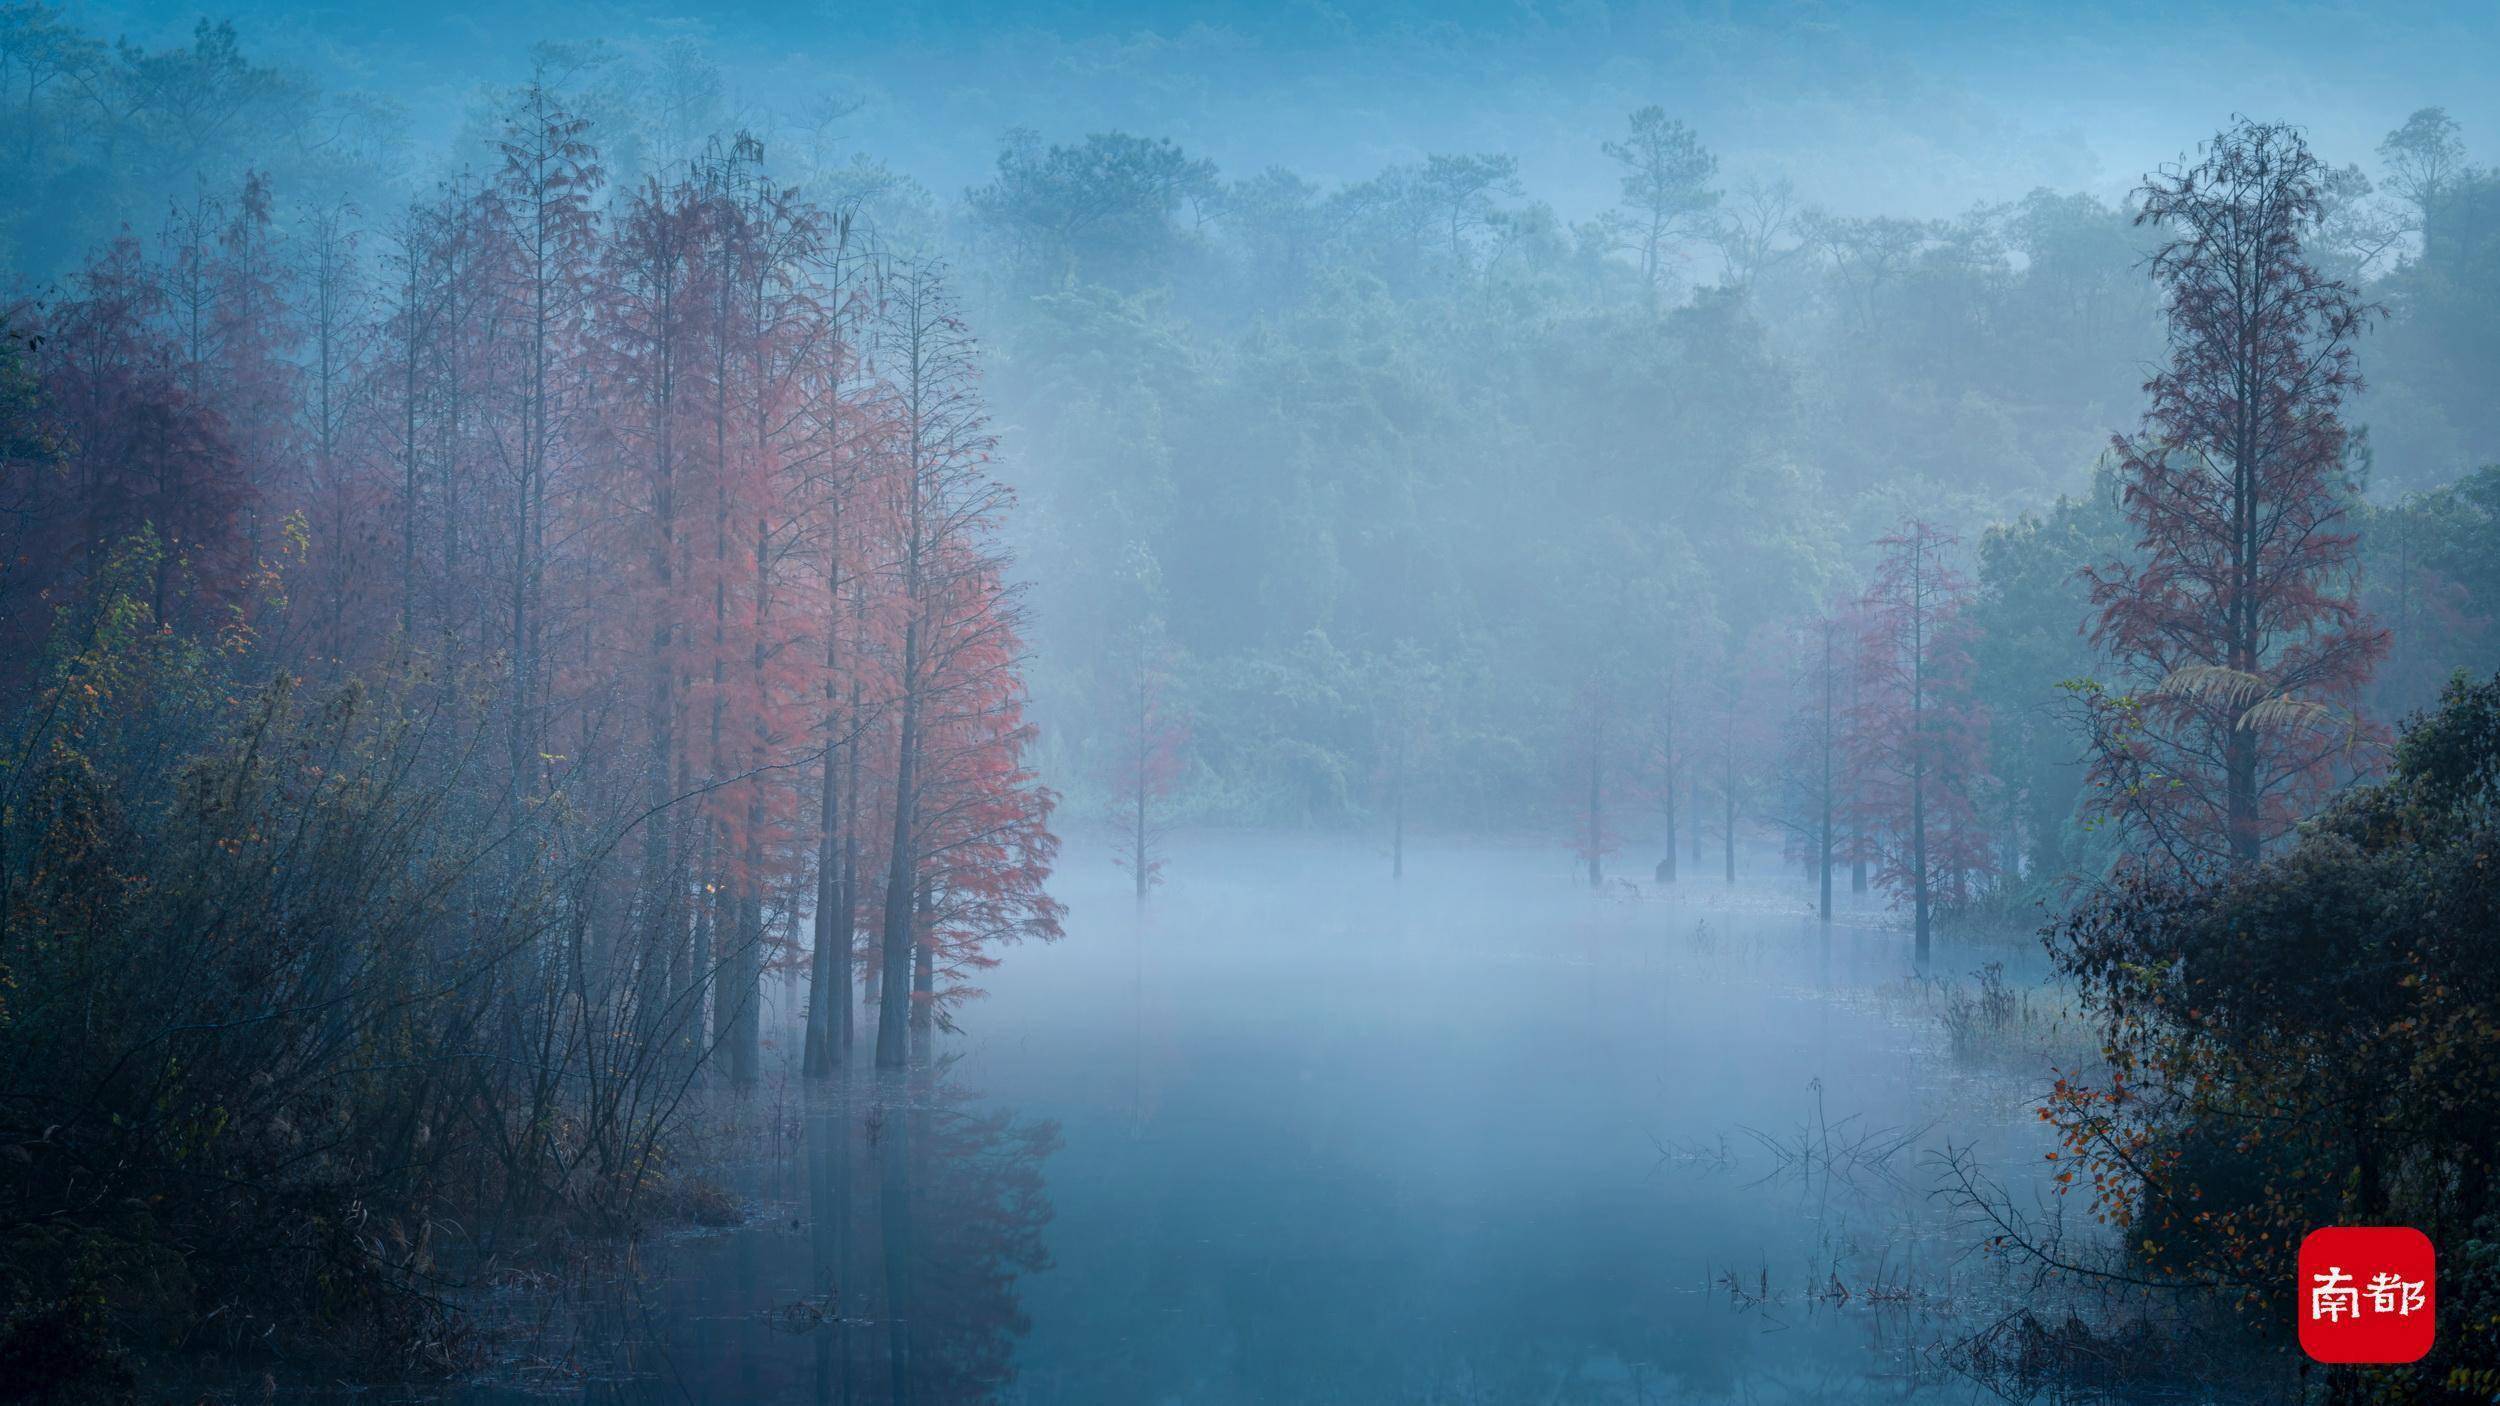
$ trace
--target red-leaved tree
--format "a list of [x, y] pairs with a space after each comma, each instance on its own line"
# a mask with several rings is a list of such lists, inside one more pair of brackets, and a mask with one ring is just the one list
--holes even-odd
[[2249, 864], [2305, 814], [2373, 738], [2354, 704], [2387, 642], [2357, 603], [2355, 535], [2344, 524], [2352, 492], [2339, 404], [2358, 385], [2351, 345], [2373, 310], [2310, 263], [2302, 246], [2325, 211], [2327, 172], [2292, 127], [2242, 121], [2217, 136], [2200, 163], [2149, 178], [2138, 219], [2170, 235], [2151, 263], [2166, 298], [2170, 360], [2146, 385], [2150, 403], [2140, 433], [2117, 439], [2127, 516], [2138, 532], [2139, 559], [2091, 571], [2095, 641], [2115, 654], [2126, 691], [2088, 691], [2086, 710], [2102, 807], [2125, 822], [2150, 853], [2188, 871]]
[[1986, 783], [1986, 712], [1973, 696], [1968, 631], [1963, 615], [1970, 588], [1946, 558], [1955, 538], [1930, 524], [1913, 520], [1879, 542], [1883, 554], [1859, 606], [1858, 685], [1849, 721], [1850, 798], [1858, 831], [1874, 849], [1878, 882], [1909, 901], [1913, 909], [1916, 957], [1922, 967], [1930, 956], [1934, 910], [1967, 899], [1975, 882], [1991, 871], [1991, 850], [1977, 801]]

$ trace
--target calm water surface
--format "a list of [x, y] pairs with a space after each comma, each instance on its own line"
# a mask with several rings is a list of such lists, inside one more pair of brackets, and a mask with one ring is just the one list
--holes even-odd
[[[1953, 1057], [1930, 1001], [1910, 986], [1907, 940], [1875, 912], [1825, 931], [1810, 918], [1802, 885], [1730, 889], [1716, 879], [1589, 892], [1550, 848], [1420, 845], [1401, 885], [1363, 842], [1226, 837], [1178, 847], [1167, 886], [1141, 913], [1097, 844], [1072, 843], [1058, 891], [1072, 908], [1062, 944], [1011, 952], [928, 1069], [811, 1092], [792, 1080], [757, 1098], [769, 1152], [744, 1158], [755, 1217], [736, 1231], [673, 1236], [645, 1249], [643, 1286], [534, 1329], [527, 1362], [464, 1394], [470, 1400], [1211, 1402], [1969, 1400], [1972, 1386], [1938, 1370], [1932, 1352], [2002, 1311], [2001, 1277], [1937, 1186], [1936, 1152], [1966, 1145], [2028, 1200], [2048, 1145], [2030, 1108], [2046, 1079], [2043, 1056]], [[1944, 946], [1935, 968], [1953, 977], [2000, 955]]]

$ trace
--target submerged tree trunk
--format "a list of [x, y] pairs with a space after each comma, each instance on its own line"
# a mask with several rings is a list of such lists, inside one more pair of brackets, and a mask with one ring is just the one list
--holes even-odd
[[1827, 797], [1823, 804], [1818, 831], [1818, 918], [1827, 925], [1833, 919], [1833, 827], [1831, 803]]
[[1725, 882], [1732, 885], [1736, 880], [1736, 861], [1735, 828], [1736, 814], [1734, 789], [1732, 779], [1723, 792], [1723, 807], [1722, 830]]
[[1726, 718], [1726, 729], [1723, 738], [1722, 816], [1722, 842], [1724, 861], [1724, 881], [1731, 885], [1736, 881], [1736, 752], [1734, 738], [1736, 703], [1731, 699]]
[[[906, 1022], [908, 1017], [913, 898], [916, 887], [912, 818], [917, 770], [918, 697], [907, 683], [900, 720], [891, 845], [881, 934], [879, 1027], [875, 1060], [879, 1068], [898, 1069], [907, 1061]], [[906, 624], [904, 678], [917, 677], [918, 620]]]
[[1817, 834], [1818, 918], [1827, 925], [1833, 918], [1834, 825], [1835, 797], [1834, 755], [1837, 730], [1835, 708], [1836, 686], [1833, 641], [1835, 622], [1827, 615], [1823, 624], [1822, 713], [1820, 742], [1821, 783]]
[[[731, 1055], [732, 1083], [741, 1088], [753, 1087], [760, 1079], [762, 991], [764, 946], [763, 895], [765, 809], [760, 784], [751, 777], [744, 782], [746, 805], [739, 863], [740, 945], [734, 1001], [738, 1004]], [[755, 597], [750, 620], [754, 638], [749, 658], [749, 685], [758, 699], [764, 697], [770, 598], [769, 591], [770, 528], [762, 517], [755, 522]], [[769, 752], [769, 733], [760, 713], [751, 724], [749, 769], [761, 769]]]
[[1688, 829], [1688, 857], [1698, 876], [1705, 855], [1702, 818], [1704, 813], [1702, 792], [1705, 786], [1697, 765], [1689, 782], [1691, 809], [1695, 821]]
[[[821, 1303], [839, 1306], [841, 1293], [851, 1285], [849, 1261], [852, 1202], [851, 1137], [849, 1090], [838, 1086], [819, 1095], [824, 1101], [809, 1109], [806, 1124], [809, 1153], [811, 1287]], [[817, 1400], [825, 1402], [848, 1401], [851, 1395], [849, 1313], [837, 1313], [816, 1331], [814, 1362]]]
[[[845, 1057], [855, 1043], [858, 1009], [847, 1000], [853, 948], [856, 939], [860, 901], [859, 822], [859, 798], [861, 791], [861, 756], [857, 738], [846, 747], [845, 791], [842, 827], [844, 838], [841, 857], [842, 874], [836, 928], [841, 946], [839, 960], [845, 974], [835, 1031], [836, 1045]], [[849, 692], [848, 718], [861, 717], [862, 689], [855, 677]]]
[[[849, 933], [835, 930], [844, 915], [840, 781], [842, 761], [838, 747], [829, 740], [823, 760], [819, 792], [818, 831], [809, 990], [805, 1019], [803, 1071], [808, 1077], [826, 1078], [840, 1062], [842, 1046], [835, 1030], [848, 1006], [849, 976]], [[822, 690], [825, 710], [825, 728], [830, 740], [836, 727], [834, 670], [839, 653], [828, 623], [827, 678]]]
[[834, 740], [848, 721], [836, 709], [837, 687], [832, 678], [839, 661], [838, 568], [829, 572], [828, 594], [838, 606], [828, 614], [827, 675], [822, 691], [827, 740], [819, 791], [817, 867], [803, 1069], [809, 1077], [827, 1077], [840, 1062], [845, 1043], [838, 1032], [849, 1007], [851, 933], [844, 856], [845, 832], [842, 815], [842, 754], [850, 749]]
[[727, 1042], [731, 1083], [741, 1089], [752, 1088], [760, 1078], [760, 1018], [763, 932], [760, 885], [744, 874], [737, 880], [734, 948], [724, 963], [730, 975], [726, 988], [715, 996], [727, 1006]]
[[[913, 1221], [909, 1180], [909, 1143], [912, 1133], [908, 1091], [899, 1073], [881, 1077], [880, 1101], [882, 1114], [873, 1134], [879, 1146], [879, 1193], [885, 1321], [890, 1400], [898, 1404], [912, 1401], [912, 1321], [914, 1309], [911, 1267]], [[888, 990], [901, 990], [905, 982], [893, 979], [884, 983]]]
[[1145, 645], [1140, 644], [1135, 703], [1136, 750], [1133, 780], [1133, 823], [1131, 864], [1136, 902], [1144, 904], [1153, 881], [1149, 810], [1152, 798], [1153, 738], [1150, 681]]
[[[1910, 884], [1918, 911], [1918, 971], [1928, 971], [1928, 945], [1935, 921], [1935, 905], [1928, 881], [1928, 604], [1922, 588], [1915, 588], [1910, 609]], [[1925, 554], [1925, 540], [1920, 540], [1919, 551]]]

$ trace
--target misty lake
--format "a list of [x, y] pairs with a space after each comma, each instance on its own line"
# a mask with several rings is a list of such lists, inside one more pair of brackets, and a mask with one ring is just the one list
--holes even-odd
[[2167, 5], [1923, 0], [780, 4], [0, 0], [0, 1402], [1069, 1404], [2500, 1403], [2500, 394], [2500, 1]]
[[[1010, 952], [931, 1067], [886, 1084], [864, 1069], [833, 1091], [780, 1080], [757, 1097], [771, 1150], [748, 1167], [748, 1223], [644, 1245], [638, 1289], [537, 1316], [514, 1365], [465, 1399], [840, 1401], [1663, 1401], [1969, 1397], [1935, 1354], [2002, 1313], [2001, 1273], [1938, 1186], [1937, 1152], [1965, 1145], [2028, 1203], [2044, 1185], [2046, 1135], [2030, 1110], [2048, 1069], [2038, 1046], [1954, 1059], [1933, 988], [1912, 982], [1907, 938], [1872, 909], [1823, 933], [1800, 885], [1730, 889], [1715, 876], [1589, 892], [1557, 849], [1477, 843], [1418, 846], [1399, 885], [1366, 841], [1226, 836], [1178, 846], [1169, 882], [1140, 914], [1121, 874], [1078, 838], [1055, 885], [1072, 909], [1062, 943]], [[2020, 938], [1979, 950], [1940, 945], [1940, 977], [2035, 952]]]

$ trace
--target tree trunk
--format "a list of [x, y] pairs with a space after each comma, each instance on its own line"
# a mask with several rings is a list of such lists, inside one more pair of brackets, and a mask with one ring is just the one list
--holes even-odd
[[1664, 852], [1654, 871], [1655, 881], [1662, 883], [1674, 883], [1678, 877], [1678, 838], [1677, 769], [1675, 761], [1672, 722], [1670, 721], [1665, 747], [1666, 756], [1663, 793], [1665, 834]]
[[1141, 636], [1136, 684], [1135, 713], [1136, 739], [1133, 803], [1132, 869], [1136, 902], [1142, 905], [1147, 898], [1151, 881], [1150, 863], [1149, 815], [1153, 740], [1147, 656]]
[[1912, 849], [1911, 862], [1914, 899], [1915, 962], [1923, 972], [1928, 965], [1931, 949], [1932, 913], [1926, 847], [1924, 776], [1914, 768], [1912, 780]]
[[[847, 1000], [853, 948], [856, 939], [860, 896], [859, 833], [859, 799], [861, 792], [861, 759], [858, 738], [846, 745], [845, 786], [843, 817], [842, 877], [836, 930], [840, 944], [839, 961], [845, 975], [841, 992], [843, 999], [836, 1024], [836, 1047], [845, 1055], [854, 1046], [858, 1009]], [[847, 719], [856, 720], [861, 716], [862, 688], [855, 678], [850, 687]], [[857, 595], [855, 590], [855, 624]]]
[[826, 775], [821, 786], [817, 870], [812, 922], [809, 986], [805, 1018], [802, 1072], [811, 1079], [829, 1077], [838, 1061], [840, 1052], [832, 1030], [846, 1004], [849, 981], [846, 950], [837, 959], [834, 927], [840, 907], [840, 854], [836, 831], [838, 758], [829, 752], [824, 760]]
[[1733, 780], [1731, 779], [1723, 792], [1723, 819], [1722, 828], [1725, 882], [1731, 885], [1736, 881], [1736, 811]]
[[[760, 1033], [764, 956], [763, 891], [759, 877], [764, 871], [763, 840], [765, 807], [760, 783], [751, 777], [740, 784], [747, 795], [740, 874], [742, 945], [735, 998], [741, 1009], [732, 1050], [732, 1080], [739, 1087], [752, 1087], [760, 1076]], [[771, 542], [768, 521], [760, 516], [755, 523], [755, 579], [750, 624], [753, 635], [749, 663], [749, 687], [756, 700], [766, 697], [765, 671], [770, 623], [769, 571]], [[752, 720], [747, 764], [751, 771], [762, 768], [770, 751], [768, 727], [760, 712]], [[758, 451], [762, 450], [760, 427]]]
[[847, 1013], [850, 979], [848, 930], [835, 926], [848, 917], [844, 881], [840, 783], [844, 744], [836, 740], [849, 720], [838, 711], [835, 675], [839, 666], [840, 576], [837, 515], [835, 530], [837, 543], [829, 557], [827, 575], [826, 678], [822, 688], [826, 742], [819, 797], [817, 870], [809, 996], [806, 1015], [803, 1072], [812, 1077], [827, 1077], [840, 1062], [843, 1045], [834, 1030]]
[[928, 894], [922, 893], [915, 899], [912, 987], [912, 1001], [909, 1021], [914, 1061], [925, 1067], [931, 1054], [935, 1028], [933, 911]]
[[2226, 773], [2230, 860], [2233, 868], [2244, 868], [2254, 865], [2261, 856], [2263, 836], [2260, 823], [2257, 780], [2258, 762], [2256, 729], [2234, 724], [2226, 742]]
[[420, 351], [420, 322], [418, 312], [421, 276], [417, 238], [412, 220], [406, 251], [408, 274], [402, 312], [403, 321], [401, 394], [402, 516], [400, 626], [404, 644], [413, 643], [417, 584], [417, 543], [419, 516], [418, 386]]
[[1723, 738], [1722, 831], [1725, 882], [1731, 886], [1736, 880], [1736, 760], [1733, 734], [1737, 701], [1731, 693], [1727, 717], [1727, 728]]
[[1603, 882], [1602, 861], [1603, 834], [1602, 791], [1602, 771], [1603, 739], [1601, 731], [1593, 738], [1590, 753], [1586, 806], [1587, 840], [1587, 881], [1592, 888], [1601, 887]]
[[[2242, 432], [2234, 453], [2234, 513], [2233, 568], [2237, 589], [2230, 605], [2228, 666], [2244, 674], [2255, 675], [2262, 666], [2258, 651], [2260, 591], [2257, 575], [2260, 554], [2258, 525], [2259, 495], [2249, 453], [2259, 437], [2248, 423], [2249, 407], [2241, 407]], [[2230, 865], [2235, 869], [2250, 867], [2258, 860], [2263, 843], [2258, 802], [2258, 732], [2235, 715], [2225, 741], [2227, 836]]]
[[760, 889], [751, 876], [741, 874], [736, 885], [736, 906], [733, 940], [736, 945], [723, 964], [730, 981], [716, 998], [727, 1007], [727, 1040], [731, 1083], [742, 1090], [754, 1087], [760, 1077], [760, 1029], [762, 924]]
[[[646, 699], [651, 746], [647, 762], [644, 852], [644, 964], [650, 975], [640, 986], [649, 1010], [643, 1020], [646, 1038], [657, 1038], [662, 1012], [678, 1029], [700, 1038], [700, 1006], [689, 1007], [680, 999], [692, 977], [686, 961], [684, 927], [679, 907], [685, 895], [679, 872], [682, 857], [676, 843], [676, 823], [670, 803], [679, 764], [675, 708], [674, 623], [670, 615], [678, 556], [673, 440], [666, 410], [674, 389], [663, 356], [653, 402], [661, 428], [654, 450], [652, 514], [655, 530], [650, 562], [661, 608], [652, 632]], [[447, 523], [457, 515], [446, 510]]]
[[1406, 811], [1406, 742], [1401, 725], [1401, 734], [1396, 745], [1392, 789], [1393, 827], [1393, 881], [1402, 881]]
[[1911, 604], [1911, 660], [1912, 852], [1915, 917], [1915, 960], [1920, 972], [1927, 970], [1931, 949], [1932, 919], [1932, 887], [1928, 864], [1926, 830], [1926, 787], [1929, 753], [1928, 725], [1925, 704], [1927, 617], [1927, 561], [1923, 536], [1915, 547]]
[[1834, 763], [1836, 724], [1832, 621], [1827, 616], [1823, 628], [1823, 711], [1820, 741], [1821, 781], [1817, 840], [1818, 918], [1827, 925], [1833, 918], [1833, 879], [1835, 786]]
[[907, 1062], [906, 1025], [910, 995], [908, 974], [911, 960], [913, 899], [917, 881], [912, 820], [917, 772], [919, 621], [915, 617], [906, 626], [902, 677], [906, 680], [899, 729], [892, 838], [882, 926], [880, 1012], [876, 1059], [879, 1068], [900, 1069]]
[[1827, 925], [1833, 919], [1833, 824], [1831, 804], [1827, 796], [1823, 804], [1818, 831], [1817, 865], [1818, 869], [1818, 918]]
[[1695, 868], [1697, 877], [1700, 872], [1705, 853], [1702, 817], [1705, 813], [1702, 792], [1704, 785], [1698, 765], [1688, 783], [1693, 822], [1688, 828], [1688, 861]]

